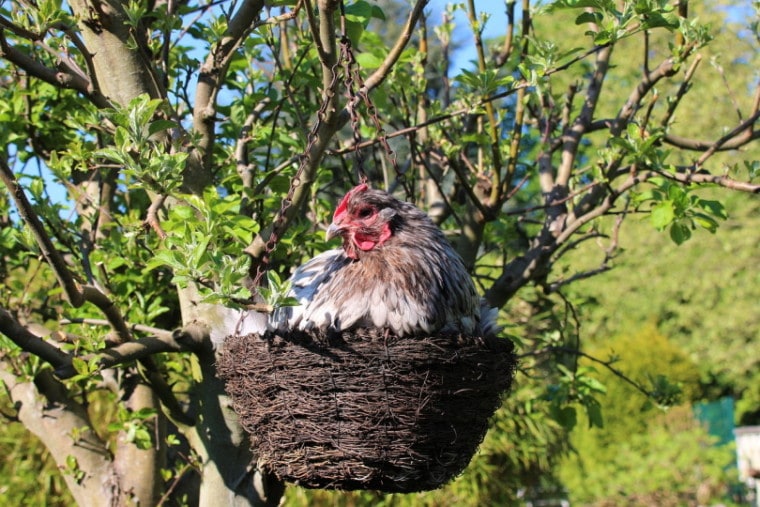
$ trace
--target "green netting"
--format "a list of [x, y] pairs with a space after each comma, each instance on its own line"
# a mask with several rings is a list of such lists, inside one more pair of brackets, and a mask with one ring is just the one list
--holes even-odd
[[707, 429], [709, 434], [718, 438], [717, 445], [722, 445], [730, 443], [734, 441], [734, 401], [732, 397], [723, 397], [716, 401], [694, 404], [694, 410], [695, 416]]

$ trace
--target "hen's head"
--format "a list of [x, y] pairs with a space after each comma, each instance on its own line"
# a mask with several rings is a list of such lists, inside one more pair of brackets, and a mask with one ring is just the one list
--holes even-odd
[[368, 252], [380, 246], [393, 237], [397, 223], [401, 217], [406, 204], [382, 191], [370, 189], [367, 184], [360, 184], [348, 192], [343, 198], [335, 211], [332, 223], [327, 230], [327, 239], [340, 235], [343, 240], [343, 247], [348, 257], [356, 260], [362, 252]]

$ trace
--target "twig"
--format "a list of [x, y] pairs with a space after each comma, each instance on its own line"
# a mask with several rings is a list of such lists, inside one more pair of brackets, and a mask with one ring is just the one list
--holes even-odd
[[733, 105], [739, 121], [743, 121], [743, 115], [736, 96], [732, 87], [729, 81], [726, 76], [723, 66], [716, 63], [715, 66], [722, 80], [727, 91], [727, 93]]
[[152, 228], [157, 234], [161, 240], [166, 239], [167, 235], [161, 226], [158, 216], [158, 212], [163, 205], [168, 195], [156, 195], [152, 201], [147, 211], [147, 215], [143, 225], [147, 228]]
[[656, 172], [652, 171], [652, 175], [661, 176], [674, 181], [687, 184], [691, 183], [702, 184], [714, 184], [726, 188], [756, 194], [760, 194], [760, 184], [753, 184], [749, 182], [738, 181], [724, 176], [698, 172], [694, 172], [692, 168], [685, 172], [679, 172], [675, 173], [670, 171]]
[[[448, 113], [437, 116], [416, 125], [400, 129], [383, 136], [386, 140], [402, 136], [407, 136], [415, 133], [420, 130], [435, 124], [450, 120], [462, 116], [472, 114], [472, 108], [467, 106]], [[364, 149], [381, 143], [383, 139], [380, 136], [355, 145], [348, 146], [344, 148], [328, 150], [328, 154], [336, 156], [341, 155], [351, 152], [356, 149]], [[530, 84], [524, 81], [517, 84], [509, 90], [481, 99], [477, 105], [481, 105], [488, 101], [494, 101], [516, 93], [520, 90], [528, 87]], [[287, 163], [292, 163], [292, 160]]]
[[[518, 90], [515, 102], [515, 116], [509, 143], [509, 152], [504, 176], [501, 180], [499, 188], [491, 188], [490, 206], [494, 208], [500, 208], [502, 203], [509, 199], [504, 195], [509, 192], [513, 177], [516, 172], [520, 153], [520, 147], [525, 120], [526, 104], [526, 90], [522, 88]], [[522, 7], [522, 23], [521, 34], [522, 42], [520, 54], [521, 61], [527, 60], [532, 22], [530, 11], [530, 0], [523, 0]], [[495, 170], [500, 167], [495, 165]], [[497, 183], [495, 178], [493, 184]]]
[[576, 355], [587, 359], [604, 367], [614, 375], [630, 385], [642, 394], [648, 398], [656, 399], [654, 394], [646, 389], [641, 385], [613, 366], [616, 361], [609, 360], [605, 361], [580, 350], [575, 348], [556, 346], [550, 346], [535, 351], [526, 353], [518, 356], [518, 360], [526, 357], [537, 356], [549, 353], [567, 353]]
[[9, 311], [4, 308], [0, 307], [0, 332], [6, 336], [23, 350], [39, 357], [50, 364], [55, 368], [66, 366], [71, 364], [71, 359], [67, 354], [31, 332], [23, 326], [13, 317]]
[[640, 81], [630, 94], [626, 102], [617, 115], [610, 128], [610, 134], [617, 137], [626, 127], [637, 110], [644, 98], [649, 92], [658, 82], [666, 77], [672, 76], [676, 68], [673, 58], [668, 58], [663, 61], [652, 71], [645, 73]]
[[[619, 235], [622, 224], [626, 217], [629, 211], [629, 202], [621, 213], [617, 215], [613, 229], [610, 244], [604, 251], [604, 258], [598, 268], [575, 274], [569, 278], [563, 280], [559, 280], [550, 284], [548, 290], [551, 293], [559, 291], [561, 287], [569, 284], [575, 281], [592, 277], [612, 269], [609, 263], [614, 257], [615, 252], [618, 248], [619, 244]], [[574, 247], [573, 243], [567, 244], [554, 255], [554, 262], [568, 251]], [[593, 237], [605, 237], [601, 234], [594, 234], [586, 238], [580, 238], [583, 240]]]
[[[753, 132], [751, 128], [760, 117], [760, 111], [756, 111], [753, 115], [723, 136], [711, 145], [705, 153], [696, 161], [695, 166], [696, 169], [700, 168], [709, 157], [730, 141], [734, 141], [740, 139], [753, 138], [760, 135], [760, 132]], [[743, 136], [739, 136], [739, 134], [745, 132], [747, 133]]]
[[298, 15], [306, 0], [298, 0], [296, 4], [291, 11], [284, 12], [279, 15], [275, 16], [271, 16], [260, 23], [261, 25], [268, 24], [276, 24], [293, 19]]
[[156, 504], [156, 507], [162, 507], [170, 499], [172, 494], [175, 489], [180, 483], [183, 477], [188, 471], [196, 469], [197, 470], [195, 466], [187, 462], [175, 475], [174, 479], [169, 485], [164, 493], [160, 498]]
[[[99, 369], [108, 369], [117, 365], [148, 358], [154, 354], [168, 352], [191, 351], [174, 340], [170, 333], [168, 337], [150, 336], [114, 347], [105, 349], [100, 352], [86, 355], [82, 359], [87, 362], [96, 359]], [[71, 363], [56, 368], [56, 376], [62, 379], [71, 378], [76, 372]]]
[[70, 88], [79, 92], [88, 99], [95, 105], [100, 108], [110, 107], [110, 103], [108, 99], [101, 94], [96, 88], [92, 87], [90, 81], [75, 73], [66, 73], [47, 67], [14, 47], [9, 45], [1, 30], [0, 33], [0, 56], [6, 59], [15, 65], [23, 69], [30, 75], [57, 87]]
[[506, 1], [507, 26], [505, 32], [505, 38], [501, 50], [495, 55], [494, 60], [496, 66], [499, 67], [503, 66], [509, 58], [513, 48], [513, 44], [515, 24], [515, 11], [516, 1]]
[[412, 35], [414, 29], [423, 12], [424, 8], [430, 0], [417, 0], [407, 19], [406, 23], [403, 28], [394, 45], [378, 68], [364, 81], [364, 85], [358, 92], [359, 95], [365, 95], [378, 86], [384, 81], [401, 55]]
[[553, 200], [543, 204], [511, 210], [503, 212], [506, 215], [520, 215], [529, 213], [533, 211], [542, 210], [563, 204], [601, 184], [603, 182], [597, 181], [588, 184], [581, 188], [576, 190], [562, 198]]
[[[173, 332], [163, 329], [141, 324], [128, 324], [129, 329], [133, 331], [152, 334], [162, 339], [169, 339], [173, 334]], [[59, 320], [59, 324], [63, 325], [82, 324], [101, 326], [109, 326], [110, 324], [107, 320], [87, 318], [72, 318], [70, 319], [63, 319]]]
[[664, 127], [668, 125], [675, 111], [683, 97], [685, 96], [690, 86], [693, 77], [698, 67], [702, 60], [702, 56], [698, 53], [687, 70], [673, 100], [668, 101], [668, 108], [663, 118], [660, 123]]
[[[491, 101], [484, 102], [485, 116], [487, 123], [487, 132], [490, 140], [491, 162], [491, 186], [488, 205], [498, 209], [502, 190], [502, 160], [500, 148], [498, 124], [495, 110]], [[482, 40], [482, 32], [484, 27], [479, 26], [474, 0], [467, 0], [467, 12], [471, 30], [474, 38], [479, 72], [485, 73], [487, 69], [485, 52]], [[522, 118], [520, 112], [524, 110], [524, 104], [518, 99], [517, 103], [516, 124]], [[524, 11], [524, 17], [529, 15]], [[482, 128], [479, 123], [478, 129]], [[510, 177], [507, 173], [506, 178]], [[523, 40], [527, 41], [527, 37]]]
[[712, 149], [714, 155], [714, 152], [735, 150], [747, 144], [760, 138], [760, 130], [754, 130], [750, 124], [741, 134], [731, 139], [728, 139], [718, 145], [713, 141], [701, 140], [688, 138], [670, 134], [665, 134], [662, 139], [665, 143], [675, 147], [687, 150], [703, 152]]
[[[466, 174], [463, 173], [457, 162], [450, 165], [456, 173], [459, 181], [473, 206], [477, 209], [481, 216], [486, 217], [490, 215], [488, 208], [484, 205], [475, 193], [473, 187], [469, 183], [469, 179]], [[464, 152], [460, 152], [460, 159], [464, 164], [469, 166], [470, 170], [475, 173], [477, 172], [470, 162], [467, 158]]]

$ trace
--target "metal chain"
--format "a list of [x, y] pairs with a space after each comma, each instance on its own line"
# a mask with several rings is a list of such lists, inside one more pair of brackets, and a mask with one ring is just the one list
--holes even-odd
[[363, 166], [364, 158], [360, 148], [361, 141], [360, 122], [360, 116], [357, 110], [358, 103], [363, 102], [369, 116], [372, 120], [376, 130], [376, 135], [384, 149], [386, 157], [392, 165], [398, 181], [403, 187], [408, 197], [414, 197], [405, 174], [399, 168], [395, 151], [389, 145], [386, 134], [378, 115], [377, 110], [366, 89], [360, 71], [353, 53], [351, 42], [346, 30], [344, 2], [341, 0], [340, 7], [341, 11], [341, 27], [342, 35], [340, 41], [341, 58], [344, 64], [344, 76], [347, 100], [347, 107], [351, 121], [355, 157], [357, 161], [358, 172], [362, 181], [367, 181]]
[[325, 95], [314, 124], [307, 137], [307, 144], [304, 150], [300, 155], [300, 161], [299, 166], [291, 181], [288, 191], [274, 220], [270, 236], [265, 245], [264, 254], [256, 268], [256, 274], [252, 283], [252, 287], [258, 287], [270, 261], [270, 257], [279, 240], [286, 212], [291, 207], [296, 189], [300, 186], [303, 173], [309, 161], [309, 154], [317, 140], [317, 134], [324, 120], [325, 115], [334, 95], [335, 86], [338, 80], [338, 63], [331, 69], [332, 75], [332, 80], [327, 90], [325, 90]]
[[364, 157], [360, 147], [362, 137], [360, 130], [360, 115], [356, 107], [358, 100], [357, 94], [354, 85], [354, 79], [352, 71], [356, 64], [354, 56], [351, 50], [351, 43], [346, 34], [345, 25], [345, 16], [343, 10], [343, 4], [341, 1], [341, 27], [343, 34], [340, 39], [340, 49], [341, 61], [343, 65], [345, 94], [347, 98], [347, 103], [346, 107], [349, 115], [352, 131], [354, 154], [356, 165], [357, 175], [360, 181], [364, 182], [367, 178], [364, 168]]
[[363, 102], [374, 125], [379, 139], [394, 170], [398, 181], [402, 184], [408, 197], [414, 197], [405, 174], [399, 168], [395, 152], [390, 146], [373, 102], [365, 89], [346, 29], [346, 20], [344, 2], [340, 1], [340, 11], [341, 34], [340, 41], [340, 60], [331, 68], [332, 80], [328, 88], [314, 124], [307, 138], [307, 145], [300, 157], [300, 164], [292, 180], [286, 196], [283, 200], [273, 223], [270, 236], [265, 245], [264, 254], [256, 267], [256, 273], [252, 285], [258, 288], [270, 262], [270, 257], [279, 241], [285, 214], [290, 207], [296, 190], [302, 183], [301, 179], [309, 160], [308, 154], [317, 140], [317, 132], [321, 126], [332, 99], [339, 75], [338, 68], [343, 65], [345, 91], [347, 99], [347, 110], [350, 117], [358, 176], [361, 182], [367, 182], [367, 176], [364, 170], [364, 157], [360, 148], [362, 138], [360, 128], [361, 119], [357, 108], [358, 102]]
[[381, 123], [376, 109], [367, 92], [363, 90], [361, 93], [369, 115], [375, 126], [377, 138], [378, 138], [385, 151], [386, 157], [390, 162], [396, 174], [397, 179], [404, 189], [408, 198], [413, 198], [413, 192], [405, 173], [403, 173], [398, 165], [396, 153], [390, 146], [388, 142], [386, 133]]

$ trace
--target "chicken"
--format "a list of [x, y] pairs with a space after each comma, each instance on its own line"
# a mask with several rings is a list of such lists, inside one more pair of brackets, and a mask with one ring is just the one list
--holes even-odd
[[423, 211], [382, 191], [369, 188], [367, 184], [360, 184], [345, 195], [335, 211], [332, 223], [327, 230], [327, 239], [339, 236], [343, 239], [342, 248], [330, 250], [316, 256], [298, 268], [291, 278], [291, 294], [300, 305], [277, 308], [270, 318], [270, 328], [277, 330], [297, 329], [306, 330], [316, 329], [341, 331], [361, 327], [370, 327], [386, 329], [398, 336], [427, 335], [438, 333], [492, 334], [496, 332], [495, 309], [486, 309], [477, 294], [474, 284], [461, 259], [439, 229]]

